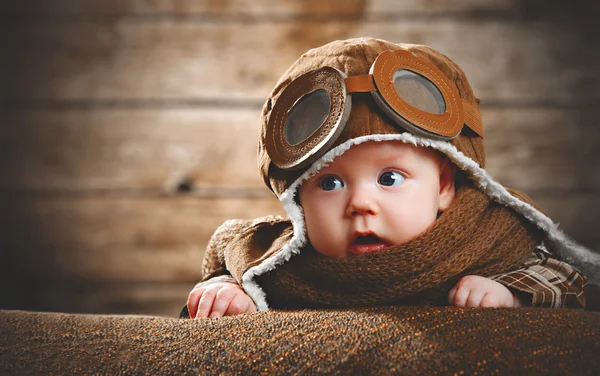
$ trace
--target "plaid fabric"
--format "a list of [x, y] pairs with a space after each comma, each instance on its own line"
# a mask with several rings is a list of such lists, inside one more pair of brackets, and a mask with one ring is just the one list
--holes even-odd
[[536, 307], [557, 308], [585, 308], [585, 295], [584, 291], [587, 283], [587, 279], [567, 263], [556, 260], [542, 245], [536, 248], [527, 260], [525, 268], [493, 276], [489, 278], [511, 288], [531, 294], [531, 305]]

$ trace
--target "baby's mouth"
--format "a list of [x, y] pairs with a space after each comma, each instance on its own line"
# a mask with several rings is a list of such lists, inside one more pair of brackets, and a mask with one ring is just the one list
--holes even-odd
[[348, 252], [352, 254], [358, 255], [370, 252], [379, 250], [389, 246], [389, 243], [372, 233], [366, 233], [362, 234], [355, 234], [352, 242], [349, 247]]

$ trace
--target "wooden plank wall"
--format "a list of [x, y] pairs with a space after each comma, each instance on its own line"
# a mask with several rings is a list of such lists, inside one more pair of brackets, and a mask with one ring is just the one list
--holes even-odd
[[2, 273], [0, 307], [73, 312], [176, 315], [197, 278], [204, 246], [215, 227], [228, 218], [248, 218], [283, 211], [259, 179], [255, 159], [257, 126], [261, 105], [284, 70], [304, 51], [335, 39], [364, 36], [431, 45], [452, 57], [466, 72], [481, 102], [485, 121], [488, 171], [504, 184], [526, 191], [579, 242], [600, 250], [600, 236], [595, 228], [600, 219], [600, 178], [599, 155], [600, 128], [596, 127], [595, 102], [600, 99], [597, 36], [593, 13], [579, 4], [509, 0], [428, 1], [354, 0], [341, 3], [336, 0], [231, 0], [225, 1], [57, 0], [52, 2], [28, 0], [2, 6], [2, 30], [0, 146], [0, 241]]

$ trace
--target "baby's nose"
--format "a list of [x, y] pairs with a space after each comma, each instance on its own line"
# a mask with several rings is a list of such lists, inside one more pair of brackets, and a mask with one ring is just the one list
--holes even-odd
[[349, 201], [346, 212], [347, 216], [366, 215], [377, 215], [379, 212], [379, 207], [374, 197], [369, 194], [367, 190], [358, 190], [353, 193]]

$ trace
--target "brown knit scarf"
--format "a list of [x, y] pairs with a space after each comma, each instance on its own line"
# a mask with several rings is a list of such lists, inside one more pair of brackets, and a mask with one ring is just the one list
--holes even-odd
[[492, 201], [482, 192], [470, 186], [463, 186], [457, 190], [457, 196], [449, 209], [443, 213], [429, 230], [408, 243], [368, 254], [344, 258], [324, 257], [309, 246], [273, 271], [258, 277], [257, 282], [264, 289], [270, 308], [322, 307], [344, 307], [398, 304], [444, 304], [449, 291], [459, 278], [466, 275], [490, 276], [522, 267], [524, 260], [541, 241], [541, 232], [511, 209]]

